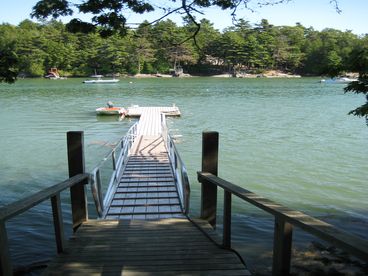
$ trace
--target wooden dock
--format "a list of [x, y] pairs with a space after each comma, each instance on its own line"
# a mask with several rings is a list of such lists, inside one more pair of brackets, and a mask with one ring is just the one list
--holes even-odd
[[161, 219], [153, 221], [133, 220], [111, 220], [89, 221], [83, 224], [70, 242], [66, 251], [55, 258], [43, 275], [179, 275], [250, 275], [239, 259], [233, 252], [220, 248], [212, 242], [187, 219]]
[[162, 119], [161, 114], [179, 116], [180, 112], [178, 108], [174, 107], [136, 107], [128, 109], [128, 116], [140, 116], [135, 139], [122, 172], [117, 181], [117, 185], [112, 194], [102, 220], [90, 220], [82, 224], [69, 244], [68, 248], [53, 261], [48, 268], [44, 275], [250, 275], [245, 266], [234, 252], [223, 249], [212, 241], [191, 222], [184, 213], [175, 177], [162, 132]]
[[162, 123], [161, 118], [161, 114], [165, 114], [167, 116], [181, 116], [179, 108], [174, 105], [170, 107], [142, 107], [136, 106], [128, 107], [126, 117], [140, 117], [138, 128], [138, 135], [151, 136], [157, 136], [157, 135], [161, 136], [161, 129]]

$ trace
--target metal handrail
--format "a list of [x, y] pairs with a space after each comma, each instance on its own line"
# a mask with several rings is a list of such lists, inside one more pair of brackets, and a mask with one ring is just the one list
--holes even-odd
[[[107, 207], [111, 203], [113, 196], [126, 163], [131, 148], [137, 136], [137, 131], [138, 121], [129, 129], [127, 133], [118, 143], [91, 172], [90, 177], [90, 182], [93, 198], [96, 208], [97, 213], [100, 218], [106, 215]], [[168, 153], [172, 170], [173, 171], [182, 209], [186, 215], [189, 211], [190, 186], [187, 171], [175, 145], [173, 139], [168, 132], [166, 124], [166, 119], [165, 114], [161, 114], [162, 138], [163, 136]], [[113, 172], [111, 176], [105, 196], [102, 195], [102, 183], [100, 173], [101, 167], [111, 158], [112, 160], [112, 166]]]
[[188, 176], [186, 168], [182, 160], [176, 147], [173, 139], [171, 135], [169, 134], [166, 123], [166, 116], [162, 112], [161, 117], [162, 136], [164, 140], [167, 149], [171, 167], [174, 174], [175, 181], [176, 183], [181, 205], [184, 213], [188, 215], [190, 204], [190, 185]]
[[[123, 138], [119, 140], [117, 144], [103, 159], [92, 171], [90, 175], [90, 182], [92, 193], [93, 198], [96, 208], [99, 217], [103, 217], [105, 213], [106, 208], [112, 199], [113, 192], [116, 188], [117, 182], [121, 175], [129, 153], [137, 135], [137, 127], [138, 123], [135, 123], [127, 132], [127, 133]], [[105, 196], [103, 198], [102, 191], [102, 183], [100, 175], [101, 168], [111, 156], [113, 172], [111, 176]], [[117, 153], [118, 157], [115, 157]]]

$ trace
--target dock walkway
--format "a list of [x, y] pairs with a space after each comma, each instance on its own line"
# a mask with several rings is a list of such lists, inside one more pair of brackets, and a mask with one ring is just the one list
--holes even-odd
[[177, 189], [168, 154], [162, 135], [162, 124], [161, 113], [179, 116], [180, 112], [178, 108], [174, 106], [172, 107], [129, 107], [127, 116], [140, 116], [139, 122], [137, 128], [137, 134], [122, 175], [109, 207], [105, 216], [106, 219], [144, 219], [177, 218], [182, 218], [183, 214]]
[[154, 219], [176, 217], [183, 217], [177, 189], [167, 152], [163, 140], [162, 136], [139, 136], [134, 143], [131, 154], [128, 159], [127, 163], [116, 190], [105, 218], [110, 219]]
[[212, 242], [187, 219], [162, 219], [153, 221], [133, 220], [93, 220], [83, 224], [78, 231], [65, 252], [57, 256], [44, 274], [49, 275], [147, 275], [250, 275], [238, 258], [233, 252], [220, 248]]
[[58, 255], [46, 270], [45, 275], [250, 275], [245, 266], [234, 252], [224, 249], [217, 245], [188, 218], [183, 210], [179, 189], [162, 132], [162, 112], [171, 115], [180, 115], [179, 109], [174, 106], [169, 108], [156, 107], [152, 108], [137, 107], [129, 109], [127, 116], [140, 116], [135, 139], [121, 173], [117, 180], [117, 185], [111, 193], [110, 199], [102, 220], [90, 220], [82, 224], [64, 252]]

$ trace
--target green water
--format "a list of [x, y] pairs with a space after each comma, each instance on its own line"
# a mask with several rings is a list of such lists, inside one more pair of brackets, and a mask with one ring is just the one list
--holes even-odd
[[[347, 116], [347, 112], [361, 104], [364, 100], [361, 96], [343, 93], [343, 85], [320, 84], [316, 78], [286, 79], [237, 79], [190, 78], [186, 79], [122, 79], [119, 84], [91, 85], [82, 84], [81, 78], [55, 81], [45, 80], [20, 80], [14, 85], [0, 84], [0, 186], [1, 190], [0, 205], [7, 204], [67, 178], [66, 141], [66, 132], [70, 130], [81, 130], [85, 132], [86, 161], [87, 170], [91, 170], [109, 150], [111, 145], [119, 139], [135, 120], [99, 119], [93, 111], [110, 100], [118, 105], [165, 106], [176, 104], [182, 112], [182, 118], [168, 120], [173, 134], [182, 135], [178, 142], [178, 147], [189, 172], [192, 192], [191, 199], [191, 212], [194, 217], [199, 211], [200, 187], [196, 180], [196, 173], [201, 167], [201, 131], [216, 131], [220, 132], [219, 176], [270, 199], [323, 219], [363, 237], [367, 237], [368, 219], [368, 191], [366, 187], [366, 166], [368, 129], [363, 119]], [[9, 222], [8, 227], [13, 258], [16, 263], [23, 264], [31, 262], [38, 258], [47, 259], [54, 249], [51, 224], [50, 208], [46, 203]], [[245, 203], [235, 199], [233, 207], [233, 235], [246, 259], [256, 268], [259, 263], [260, 253], [271, 249], [273, 222], [271, 217]], [[64, 198], [66, 224], [70, 224], [67, 200], [69, 194], [65, 193]], [[296, 231], [296, 241], [301, 243], [310, 238]], [[24, 251], [22, 247], [25, 241], [31, 242], [29, 248]], [[42, 249], [44, 244], [48, 245], [47, 250]]]

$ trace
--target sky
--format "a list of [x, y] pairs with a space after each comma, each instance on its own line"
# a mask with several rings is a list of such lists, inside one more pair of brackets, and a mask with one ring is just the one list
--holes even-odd
[[[238, 18], [242, 18], [251, 23], [258, 23], [264, 18], [268, 20], [271, 24], [278, 26], [284, 25], [293, 26], [298, 22], [307, 27], [312, 27], [317, 30], [321, 30], [325, 28], [333, 28], [344, 31], [349, 30], [356, 34], [361, 35], [368, 33], [368, 0], [338, 0], [341, 13], [337, 13], [334, 7], [329, 0], [292, 0], [288, 3], [271, 6], [256, 8], [254, 12], [246, 9], [240, 9], [237, 13]], [[37, 0], [0, 0], [0, 23], [9, 23], [15, 25], [19, 24], [23, 19], [30, 19], [30, 13]], [[211, 21], [216, 29], [222, 30], [227, 27], [232, 25], [232, 20], [230, 15], [230, 11], [224, 11], [212, 8], [205, 11], [205, 17]], [[145, 19], [151, 21], [158, 18], [161, 14], [156, 13], [142, 16], [138, 16], [132, 13], [127, 15], [128, 23], [137, 23], [141, 22]], [[179, 24], [182, 22], [181, 17], [178, 15], [170, 18]], [[169, 0], [152, 1], [153, 2], [168, 2]], [[62, 20], [68, 23], [68, 18]], [[202, 18], [198, 14], [197, 19]], [[86, 20], [86, 16], [80, 18]]]

